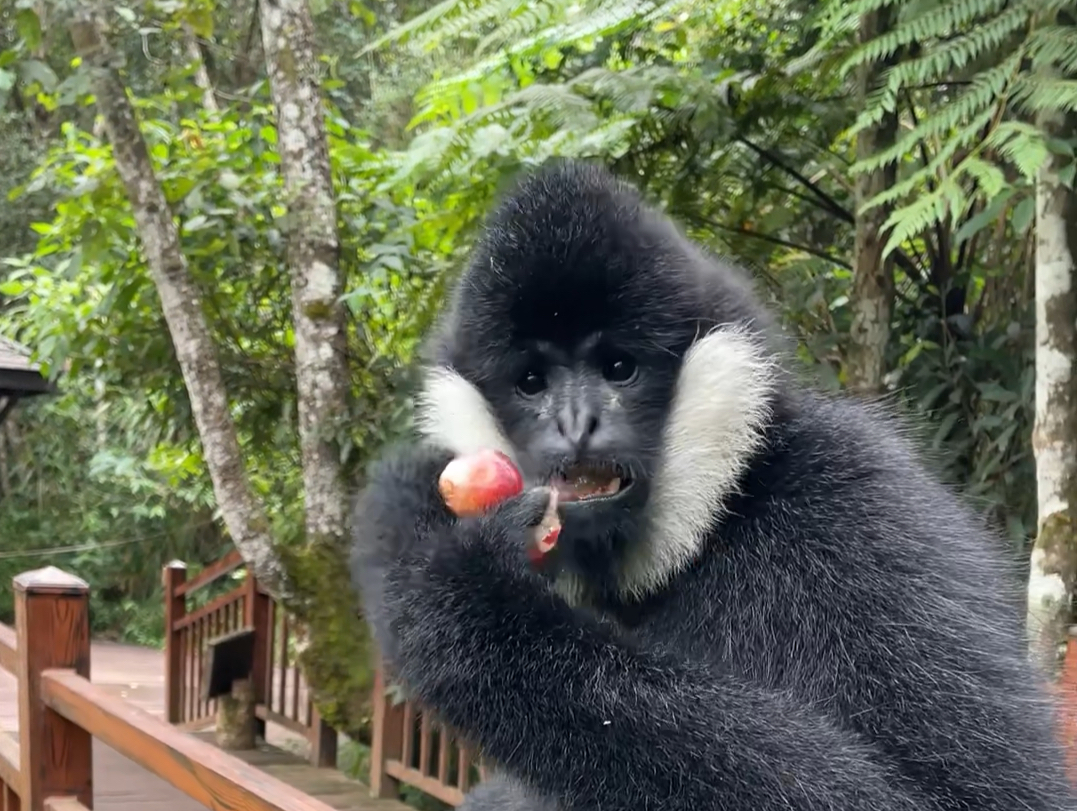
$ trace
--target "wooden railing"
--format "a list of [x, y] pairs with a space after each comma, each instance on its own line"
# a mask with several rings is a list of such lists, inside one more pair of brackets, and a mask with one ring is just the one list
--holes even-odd
[[[289, 641], [298, 628], [278, 604], [246, 571], [242, 580], [221, 593], [211, 591], [224, 578], [246, 567], [235, 551], [187, 581], [185, 564], [173, 562], [164, 569], [167, 638], [166, 647], [167, 672], [166, 686], [169, 720], [187, 729], [202, 727], [214, 722], [216, 703], [202, 701], [203, 659], [209, 639], [242, 628], [254, 628], [254, 661], [251, 668], [258, 717], [305, 735], [311, 743], [311, 761], [326, 767], [335, 761], [336, 733], [321, 721], [309, 700], [305, 680], [291, 661]], [[375, 797], [397, 798], [401, 784], [411, 785], [451, 805], [460, 805], [466, 792], [486, 772], [475, 754], [447, 728], [412, 702], [395, 700], [380, 669], [376, 675], [373, 700], [374, 714], [370, 784]], [[208, 595], [196, 606], [198, 593]]]
[[321, 719], [311, 701], [305, 680], [292, 659], [296, 627], [279, 605], [248, 572], [230, 587], [220, 588], [224, 578], [246, 567], [238, 552], [231, 553], [187, 581], [185, 564], [176, 561], [165, 566], [163, 578], [166, 620], [166, 697], [169, 721], [191, 731], [214, 723], [217, 711], [217, 700], [204, 700], [204, 660], [210, 640], [241, 629], [253, 629], [254, 639], [251, 678], [256, 704], [255, 712], [261, 723], [272, 722], [306, 738], [310, 745], [310, 761], [319, 767], [335, 767], [337, 733]]
[[0, 625], [0, 666], [16, 675], [18, 687], [19, 740], [0, 732], [0, 797], [4, 811], [82, 811], [93, 807], [92, 740], [96, 738], [208, 808], [242, 808], [248, 811], [331, 811], [330, 807], [283, 782], [113, 696], [89, 682], [90, 656], [89, 621], [89, 589], [81, 579], [51, 567], [21, 575], [14, 580], [16, 630]]
[[485, 779], [485, 769], [472, 748], [457, 738], [451, 729], [413, 702], [395, 699], [386, 686], [384, 673], [379, 667], [375, 676], [374, 717], [370, 782], [373, 796], [396, 798], [401, 784], [411, 785], [451, 805], [460, 805], [470, 787], [479, 779]]

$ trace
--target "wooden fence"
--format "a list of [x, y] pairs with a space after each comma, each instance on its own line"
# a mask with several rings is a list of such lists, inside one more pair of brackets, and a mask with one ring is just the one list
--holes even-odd
[[[235, 551], [188, 580], [184, 563], [174, 562], [165, 567], [163, 579], [166, 619], [166, 697], [169, 721], [187, 730], [213, 724], [217, 704], [201, 700], [203, 684], [203, 663], [210, 640], [241, 629], [253, 629], [251, 676], [258, 719], [279, 724], [309, 739], [311, 761], [318, 766], [335, 765], [337, 733], [320, 719], [310, 700], [306, 682], [293, 660], [291, 642], [300, 629], [270, 594], [261, 589]], [[375, 682], [373, 732], [370, 784], [375, 797], [397, 798], [401, 784], [411, 785], [451, 805], [460, 805], [467, 791], [485, 772], [474, 753], [433, 716], [411, 702], [395, 701], [379, 668]]]
[[331, 811], [330, 807], [279, 780], [113, 696], [90, 682], [89, 587], [76, 577], [51, 567], [19, 575], [14, 582], [16, 629], [0, 625], [0, 666], [14, 674], [18, 682], [19, 740], [0, 732], [0, 807], [5, 811], [82, 811], [93, 807], [93, 738], [99, 740], [209, 808], [241, 808], [250, 811]]
[[308, 739], [312, 764], [327, 767], [336, 766], [337, 733], [323, 721], [310, 700], [306, 682], [292, 661], [296, 628], [267, 592], [246, 572], [240, 581], [229, 580], [220, 594], [222, 581], [246, 567], [238, 552], [232, 552], [187, 581], [185, 564], [175, 561], [164, 568], [166, 635], [166, 698], [169, 721], [187, 730], [200, 729], [216, 721], [217, 701], [203, 699], [204, 660], [210, 640], [241, 629], [253, 629], [254, 637], [251, 678], [260, 725], [270, 720]]

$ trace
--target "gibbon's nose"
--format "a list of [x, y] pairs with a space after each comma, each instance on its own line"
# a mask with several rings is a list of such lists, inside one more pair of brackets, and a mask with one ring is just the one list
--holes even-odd
[[557, 423], [560, 434], [570, 443], [575, 450], [581, 450], [585, 448], [597, 430], [599, 421], [597, 412], [591, 408], [586, 406], [564, 408], [558, 417]]

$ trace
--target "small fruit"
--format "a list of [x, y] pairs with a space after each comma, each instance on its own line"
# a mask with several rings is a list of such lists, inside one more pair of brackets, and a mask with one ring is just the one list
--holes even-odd
[[540, 525], [536, 527], [532, 555], [532, 560], [540, 559], [554, 548], [561, 530], [561, 525], [557, 510], [558, 494], [556, 490], [552, 490], [550, 499]]
[[439, 479], [439, 490], [446, 504], [458, 517], [469, 517], [479, 515], [497, 504], [522, 492], [524, 485], [522, 475], [508, 456], [498, 450], [483, 450], [478, 452], [453, 459], [444, 469]]

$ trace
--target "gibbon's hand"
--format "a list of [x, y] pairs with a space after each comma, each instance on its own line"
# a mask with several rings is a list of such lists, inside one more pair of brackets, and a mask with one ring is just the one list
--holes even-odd
[[454, 455], [443, 449], [427, 445], [399, 449], [376, 465], [356, 506], [355, 541], [352, 559], [353, 578], [360, 588], [365, 614], [370, 621], [383, 656], [407, 684], [409, 673], [439, 666], [456, 641], [478, 630], [466, 626], [466, 614], [452, 611], [463, 602], [498, 603], [508, 594], [516, 599], [542, 588], [527, 559], [527, 547], [548, 506], [550, 490], [535, 487], [507, 500], [480, 517], [458, 518], [447, 508], [438, 489], [438, 477]]
[[[888, 785], [885, 770], [870, 759], [871, 750], [822, 715], [755, 684], [624, 640], [615, 627], [569, 606], [528, 563], [525, 545], [546, 509], [548, 491], [530, 489], [479, 518], [457, 519], [442, 502], [436, 480], [451, 454], [437, 449], [417, 448], [400, 452], [378, 464], [358, 504], [353, 575], [387, 666], [415, 698], [514, 774], [527, 776], [536, 788], [564, 808], [659, 809], [675, 797], [684, 807], [878, 811], [930, 811], [938, 807]], [[761, 796], [768, 798], [762, 806], [740, 801]]]

